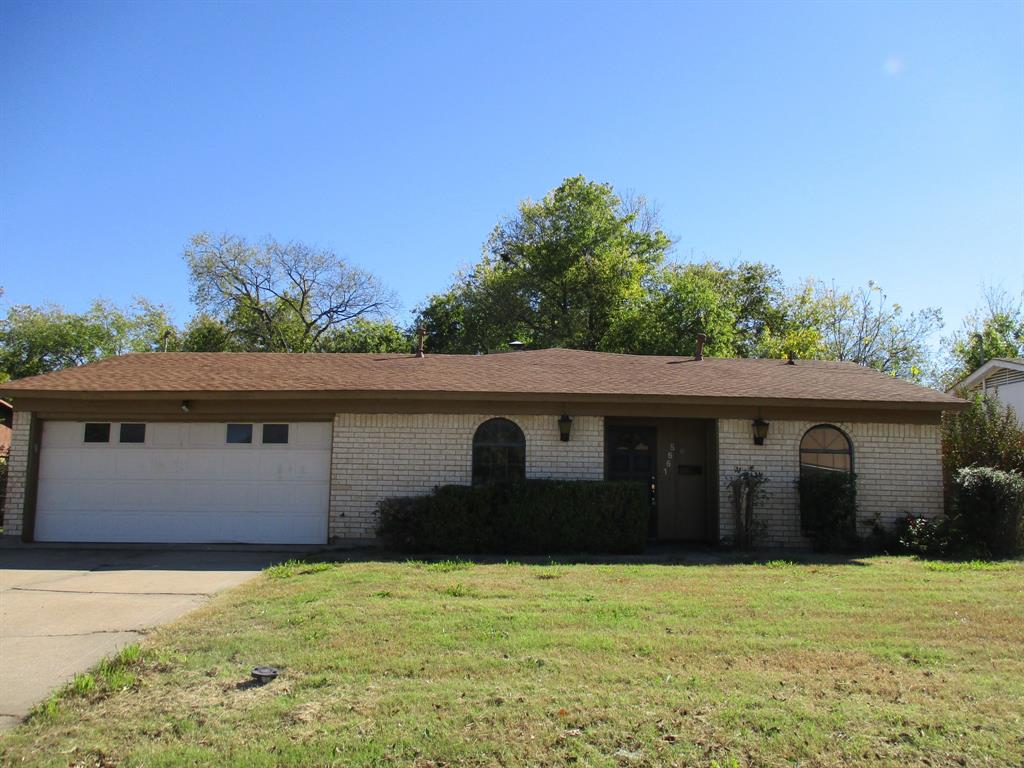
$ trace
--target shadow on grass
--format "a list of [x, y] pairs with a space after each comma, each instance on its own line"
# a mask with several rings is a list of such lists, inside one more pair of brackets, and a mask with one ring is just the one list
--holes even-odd
[[792, 565], [833, 565], [866, 566], [865, 553], [853, 554], [825, 553], [787, 549], [783, 550], [767, 549], [742, 552], [711, 546], [659, 545], [649, 547], [645, 552], [632, 554], [570, 553], [523, 554], [516, 553], [403, 552], [382, 548], [366, 548], [349, 550], [329, 549], [302, 557], [301, 561], [309, 563], [320, 562], [354, 563], [367, 562], [419, 562], [430, 564], [461, 562], [483, 565], [510, 563], [519, 565], [538, 566], [587, 564], [604, 565], [677, 565], [684, 566], [727, 565], [766, 565], [777, 567]]

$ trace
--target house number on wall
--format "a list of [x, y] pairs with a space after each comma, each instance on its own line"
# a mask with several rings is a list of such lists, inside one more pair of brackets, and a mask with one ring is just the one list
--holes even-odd
[[668, 476], [673, 462], [676, 447], [674, 442], [670, 442], [668, 448], [667, 456], [664, 465], [663, 472], [666, 477]]

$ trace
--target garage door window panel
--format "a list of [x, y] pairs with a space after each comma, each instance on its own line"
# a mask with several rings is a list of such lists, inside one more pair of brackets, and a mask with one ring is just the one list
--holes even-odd
[[226, 431], [226, 442], [229, 444], [252, 444], [253, 424], [227, 424]]
[[289, 442], [289, 424], [262, 424], [262, 444], [287, 445]]
[[110, 423], [86, 423], [84, 429], [84, 442], [89, 443], [109, 443], [110, 439]]
[[146, 435], [146, 424], [142, 423], [121, 423], [119, 429], [119, 442], [122, 444], [144, 444]]

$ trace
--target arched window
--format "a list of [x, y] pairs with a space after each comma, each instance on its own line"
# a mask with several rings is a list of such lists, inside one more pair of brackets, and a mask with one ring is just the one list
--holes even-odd
[[525, 480], [525, 437], [520, 427], [510, 420], [502, 418], [495, 418], [482, 423], [477, 429], [473, 439], [472, 470], [472, 485], [480, 485], [521, 480]]
[[849, 473], [853, 471], [853, 459], [851, 441], [840, 429], [830, 425], [818, 425], [807, 431], [800, 442], [800, 460], [801, 472], [812, 471], [838, 472]]

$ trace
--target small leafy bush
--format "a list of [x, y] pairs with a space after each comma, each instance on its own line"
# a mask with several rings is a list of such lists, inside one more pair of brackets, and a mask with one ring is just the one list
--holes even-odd
[[852, 473], [824, 471], [805, 471], [797, 481], [800, 503], [801, 529], [812, 541], [815, 548], [821, 550], [846, 550], [857, 546], [856, 517], [857, 513], [856, 492], [856, 476]]
[[961, 541], [967, 546], [984, 547], [993, 557], [1011, 557], [1024, 552], [1024, 476], [1015, 471], [1004, 471], [990, 467], [967, 467], [956, 471], [953, 480], [953, 514], [951, 523]]
[[943, 517], [930, 518], [908, 515], [897, 523], [896, 534], [899, 546], [905, 551], [923, 558], [939, 558], [947, 556], [950, 552], [952, 543], [949, 523], [947, 519]]
[[736, 544], [739, 549], [746, 550], [753, 546], [757, 537], [763, 532], [764, 527], [763, 522], [757, 519], [756, 510], [768, 497], [764, 487], [770, 480], [762, 473], [751, 466], [746, 468], [736, 467], [734, 477], [729, 480], [728, 484], [732, 494], [736, 533]]
[[519, 483], [474, 487], [451, 485], [437, 487], [428, 495], [385, 499], [378, 506], [380, 517], [379, 535], [398, 550], [411, 552], [504, 553], [597, 552], [641, 552], [646, 542], [649, 509], [648, 491], [641, 482], [527, 480]]

